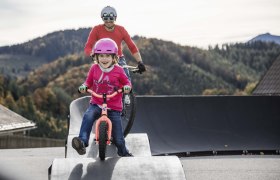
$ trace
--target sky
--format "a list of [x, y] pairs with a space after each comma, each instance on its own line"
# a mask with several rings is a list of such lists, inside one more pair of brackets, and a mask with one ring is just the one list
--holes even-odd
[[209, 45], [213, 46], [217, 44], [245, 42], [260, 34], [266, 33], [270, 33], [274, 35], [280, 35], [280, 0], [136, 0], [51, 0], [0, 0], [0, 46], [11, 45], [25, 42], [55, 31], [70, 29], [87, 28], [102, 23], [100, 16], [101, 9], [108, 5], [115, 7], [117, 11], [118, 15], [116, 23], [125, 27], [131, 36], [137, 35], [149, 38], [156, 38], [168, 41], [172, 41], [180, 45], [193, 46], [207, 49]]

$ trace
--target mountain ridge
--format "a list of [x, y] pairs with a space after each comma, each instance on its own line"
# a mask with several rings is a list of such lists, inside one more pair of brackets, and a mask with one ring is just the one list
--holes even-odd
[[273, 35], [269, 33], [264, 33], [266, 34], [262, 34], [258, 35], [247, 42], [249, 42], [249, 43], [257, 41], [269, 42], [273, 42], [280, 45], [280, 36], [276, 35]]
[[[232, 46], [226, 44], [219, 48], [218, 46], [204, 50], [195, 47], [183, 46], [174, 43], [170, 41], [165, 41], [154, 38], [147, 38], [138, 36], [134, 36], [133, 39], [137, 45], [145, 62], [155, 73], [160, 72], [162, 68], [171, 69], [171, 68], [160, 62], [166, 62], [169, 66], [173, 65], [168, 63], [171, 62], [176, 63], [179, 69], [185, 65], [190, 71], [197, 71], [200, 75], [204, 74], [217, 80], [225, 81], [225, 83], [219, 83], [225, 85], [229, 83], [232, 85], [226, 87], [243, 89], [249, 81], [250, 82], [257, 81], [268, 65], [263, 66], [259, 63], [260, 59], [254, 60], [254, 57], [243, 57], [247, 54], [242, 52], [242, 48], [253, 48], [251, 53], [254, 53], [250, 56], [261, 56], [257, 53], [259, 46], [265, 51], [269, 51], [269, 46], [264, 43], [258, 43], [258, 41], [251, 41], [250, 45], [246, 45], [246, 43], [238, 43]], [[88, 64], [90, 62], [90, 58], [83, 56], [83, 48], [91, 28], [82, 28], [77, 30], [67, 30], [50, 33], [45, 36], [34, 39], [25, 43], [12, 46], [8, 46], [0, 47], [0, 73], [5, 74], [27, 74], [30, 72], [34, 71], [31, 75], [35, 73], [35, 70], [44, 64], [48, 64], [61, 58], [78, 53], [81, 59], [87, 59]], [[133, 58], [125, 45], [124, 47], [124, 53], [129, 64]], [[229, 54], [225, 57], [224, 54], [229, 53], [230, 48], [235, 51], [239, 57]], [[7, 63], [5, 63], [11, 60], [10, 66], [13, 66], [9, 73]], [[272, 59], [277, 57], [270, 57], [270, 60], [265, 63], [271, 64]], [[16, 66], [17, 62], [21, 62], [17, 70]], [[251, 63], [246, 62], [249, 58]], [[177, 72], [170, 71], [175, 75]], [[20, 71], [24, 71], [24, 73], [20, 73]], [[193, 73], [192, 77], [197, 73]], [[163, 72], [161, 76], [165, 76]], [[235, 49], [241, 49], [236, 51]], [[37, 64], [33, 62], [38, 62]]]

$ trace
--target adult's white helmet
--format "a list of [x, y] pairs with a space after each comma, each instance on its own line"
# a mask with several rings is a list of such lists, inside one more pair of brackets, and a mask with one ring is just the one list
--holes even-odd
[[105, 16], [117, 17], [117, 13], [114, 7], [108, 6], [107, 6], [103, 8], [101, 12], [101, 18]]

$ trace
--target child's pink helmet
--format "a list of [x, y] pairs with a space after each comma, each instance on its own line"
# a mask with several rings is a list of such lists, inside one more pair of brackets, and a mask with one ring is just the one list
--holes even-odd
[[98, 40], [95, 45], [92, 51], [92, 53], [93, 55], [98, 54], [117, 54], [118, 52], [118, 48], [116, 42], [109, 38], [103, 38], [99, 40]]

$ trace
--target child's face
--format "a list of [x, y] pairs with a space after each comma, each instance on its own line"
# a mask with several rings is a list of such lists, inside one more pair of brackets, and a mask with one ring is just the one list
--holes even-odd
[[104, 68], [105, 68], [105, 69], [110, 67], [111, 66], [113, 62], [113, 58], [112, 55], [108, 54], [99, 54], [98, 57], [99, 64]]

